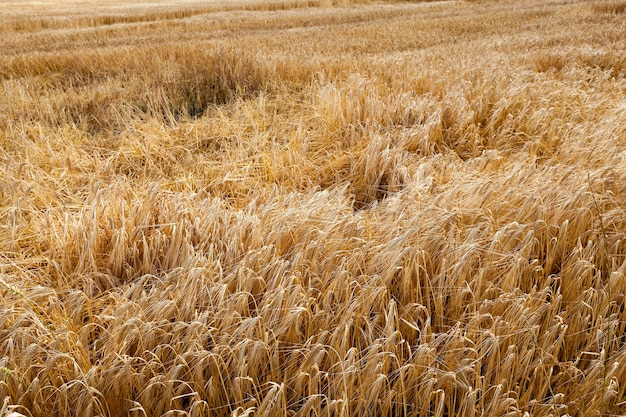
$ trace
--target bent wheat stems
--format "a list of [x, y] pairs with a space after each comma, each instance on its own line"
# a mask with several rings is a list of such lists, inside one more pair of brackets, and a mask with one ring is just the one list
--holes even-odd
[[65, 416], [475, 416], [622, 415], [626, 402], [626, 311], [622, 308], [626, 286], [626, 187], [625, 119], [626, 61], [621, 0], [390, 2], [366, 1], [154, 1], [150, 7], [122, 0], [95, 5], [80, 2], [4, 2], [0, 18], [0, 304], [0, 415]]

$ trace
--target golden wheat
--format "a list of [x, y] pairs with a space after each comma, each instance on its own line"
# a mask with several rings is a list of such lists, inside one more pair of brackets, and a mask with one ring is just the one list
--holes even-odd
[[150, 7], [122, 0], [105, 4], [84, 2], [0, 2], [0, 298], [0, 416], [235, 416], [619, 416], [626, 410], [626, 247], [626, 96], [626, 48], [622, 0], [388, 2], [336, 0], [150, 2]]

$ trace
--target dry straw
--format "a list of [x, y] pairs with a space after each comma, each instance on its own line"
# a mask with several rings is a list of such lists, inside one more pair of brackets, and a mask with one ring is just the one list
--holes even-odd
[[0, 21], [0, 396], [3, 400], [0, 416], [422, 416], [618, 416], [626, 409], [625, 291], [626, 165], [624, 2], [612, 1], [300, 2], [232, 2], [182, 8], [164, 4], [149, 10], [120, 0], [111, 6], [9, 4]]

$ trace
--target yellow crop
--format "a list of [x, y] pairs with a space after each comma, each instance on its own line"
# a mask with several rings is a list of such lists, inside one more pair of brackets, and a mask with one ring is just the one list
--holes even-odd
[[0, 1], [0, 404], [0, 416], [132, 416], [319, 417], [620, 416], [626, 414], [626, 48], [625, 1], [535, 0], [408, 2], [329, 0], [246, 1]]

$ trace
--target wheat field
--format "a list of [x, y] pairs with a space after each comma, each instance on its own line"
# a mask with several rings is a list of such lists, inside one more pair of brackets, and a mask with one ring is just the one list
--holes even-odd
[[315, 417], [626, 416], [626, 1], [540, 0], [405, 2], [333, 0], [41, 1], [0, 1], [0, 416], [136, 416]]

